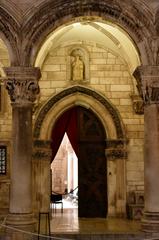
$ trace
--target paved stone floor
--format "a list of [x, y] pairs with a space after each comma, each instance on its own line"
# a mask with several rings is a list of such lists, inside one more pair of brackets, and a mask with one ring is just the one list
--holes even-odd
[[[66, 239], [79, 240], [117, 240], [115, 239], [122, 240], [145, 240], [143, 239], [150, 240], [159, 240], [159, 237], [153, 237], [149, 235], [144, 234], [141, 230], [141, 226], [140, 221], [135, 221], [126, 219], [112, 218], [104, 219], [98, 218], [94, 219], [78, 218], [78, 208], [71, 209], [64, 209], [64, 211], [62, 214], [60, 209], [57, 209], [56, 212], [52, 213], [51, 222], [50, 221], [51, 227], [51, 239], [66, 240]], [[4, 234], [0, 236], [0, 239], [7, 240], [42, 240], [50, 238], [33, 236], [32, 237], [27, 234], [22, 235], [19, 237], [9, 237]], [[45, 229], [45, 220], [44, 218], [42, 224]], [[46, 233], [41, 233], [44, 234]]]
[[105, 233], [136, 233], [140, 232], [141, 226], [140, 221], [134, 221], [125, 219], [109, 218], [108, 219], [96, 218], [89, 219], [83, 218], [78, 219], [78, 210], [77, 208], [75, 209], [64, 209], [64, 213], [61, 213], [60, 209], [57, 209], [56, 213], [52, 213], [51, 228], [51, 232], [54, 233], [70, 233], [68, 232], [75, 233]]

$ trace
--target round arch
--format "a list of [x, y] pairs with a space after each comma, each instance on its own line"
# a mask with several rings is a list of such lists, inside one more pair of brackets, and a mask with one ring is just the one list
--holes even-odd
[[[51, 131], [54, 123], [61, 114], [72, 106], [79, 105], [92, 109], [98, 117], [99, 117], [105, 128], [108, 138], [113, 139], [123, 139], [126, 137], [119, 114], [116, 108], [104, 97], [100, 94], [88, 88], [80, 86], [74, 86], [59, 93], [48, 100], [46, 104], [42, 107], [38, 113], [35, 121], [34, 128], [33, 137], [36, 139], [41, 139], [49, 140], [51, 135]], [[51, 111], [52, 108], [55, 111]]]
[[141, 58], [141, 62], [144, 64], [152, 64], [153, 59], [151, 49], [147, 47], [145, 40], [154, 35], [155, 29], [152, 16], [146, 8], [137, 7], [133, 0], [130, 6], [129, 4], [129, 11], [125, 11], [126, 4], [123, 0], [122, 2], [117, 0], [115, 5], [113, 7], [111, 1], [107, 0], [99, 0], [98, 3], [93, 0], [90, 2], [89, 0], [82, 2], [84, 1], [63, 2], [65, 1], [60, 0], [55, 3], [51, 1], [46, 1], [38, 7], [36, 13], [35, 11], [33, 15], [30, 11], [25, 17], [29, 19], [28, 21], [26, 20], [23, 27], [24, 38], [26, 39], [26, 43], [24, 47], [25, 53], [25, 65], [34, 64], [38, 51], [49, 34], [62, 25], [70, 22], [74, 20], [83, 16], [87, 17], [88, 19], [94, 17], [98, 17], [103, 20], [112, 22], [124, 29], [130, 36], [139, 50]]

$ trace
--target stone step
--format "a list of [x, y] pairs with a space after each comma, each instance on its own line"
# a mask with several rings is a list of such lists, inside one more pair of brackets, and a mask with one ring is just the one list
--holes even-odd
[[91, 234], [75, 233], [77, 234], [71, 233], [67, 233], [51, 234], [51, 237], [53, 238], [46, 237], [48, 238], [44, 237], [32, 236], [24, 234], [22, 238], [15, 239], [15, 235], [14, 234], [14, 239], [10, 236], [8, 236], [1, 234], [0, 236], [0, 240], [49, 240], [53, 239], [56, 240], [56, 239], [59, 240], [59, 239], [64, 240], [103, 240], [159, 240], [159, 234], [150, 234], [152, 233], [146, 234], [145, 234], [141, 232], [139, 233], [106, 233], [102, 234], [102, 233]]
[[51, 235], [51, 236], [64, 239], [81, 240], [117, 240], [139, 240], [144, 239], [144, 235], [142, 233], [136, 234], [121, 233], [117, 234], [112, 233], [104, 234], [100, 233], [102, 234], [55, 234]]

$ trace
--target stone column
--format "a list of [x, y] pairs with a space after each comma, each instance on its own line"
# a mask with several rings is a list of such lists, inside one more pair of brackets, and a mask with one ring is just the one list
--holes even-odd
[[[115, 140], [107, 140], [107, 146], [106, 153], [107, 161], [112, 162], [113, 162], [115, 166], [116, 178], [116, 182], [113, 184], [116, 184], [116, 189], [114, 198], [115, 216], [120, 217], [125, 217], [126, 215], [126, 179], [125, 162], [127, 158], [126, 144], [126, 140], [122, 139], [119, 139]], [[112, 175], [111, 169], [109, 169], [108, 176], [108, 182], [110, 177], [114, 177]], [[108, 213], [111, 217], [111, 214], [108, 208]], [[110, 201], [109, 196], [109, 190], [108, 193], [108, 198]], [[109, 186], [109, 181], [108, 183], [108, 188]]]
[[143, 231], [150, 232], [159, 232], [159, 66], [142, 66], [137, 68], [134, 74], [137, 80], [138, 88], [141, 96], [142, 96], [144, 103], [144, 120], [145, 124], [144, 147], [144, 176], [145, 194], [145, 198], [144, 215], [142, 221], [142, 225]]
[[37, 217], [39, 212], [49, 212], [50, 210], [50, 201], [51, 187], [51, 183], [50, 174], [51, 176], [50, 170], [52, 150], [51, 147], [51, 143], [50, 141], [38, 140], [34, 140], [34, 147], [32, 164], [33, 168], [32, 170], [33, 188], [33, 211]]
[[40, 72], [38, 68], [30, 67], [10, 67], [8, 68], [4, 68], [8, 79], [6, 80], [5, 84], [11, 99], [12, 109], [12, 150], [11, 173], [10, 203], [10, 213], [7, 219], [7, 224], [18, 227], [27, 229], [32, 228], [34, 222], [32, 208], [32, 185], [31, 170], [32, 148], [32, 110], [33, 104], [39, 91], [38, 80], [40, 77]]

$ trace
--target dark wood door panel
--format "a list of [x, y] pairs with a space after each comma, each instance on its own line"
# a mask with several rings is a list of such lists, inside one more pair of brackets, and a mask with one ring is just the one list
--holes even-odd
[[107, 164], [105, 154], [105, 133], [102, 124], [93, 112], [89, 110], [79, 107], [78, 109], [79, 147], [78, 165], [79, 197], [79, 217], [106, 217], [107, 215]]

